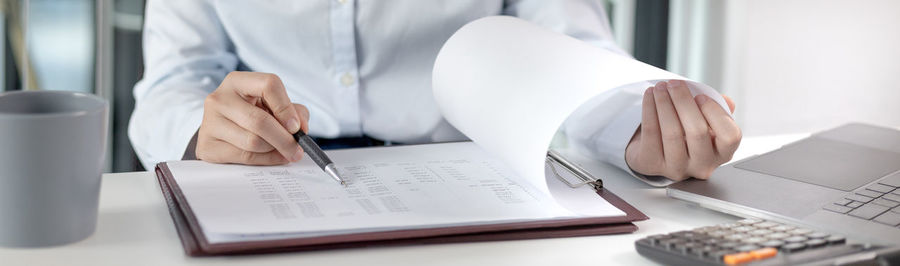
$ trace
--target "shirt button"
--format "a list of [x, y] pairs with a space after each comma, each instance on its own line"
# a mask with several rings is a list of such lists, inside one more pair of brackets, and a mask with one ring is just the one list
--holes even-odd
[[341, 76], [340, 80], [341, 84], [345, 86], [350, 86], [354, 84], [354, 77], [349, 73], [345, 73]]

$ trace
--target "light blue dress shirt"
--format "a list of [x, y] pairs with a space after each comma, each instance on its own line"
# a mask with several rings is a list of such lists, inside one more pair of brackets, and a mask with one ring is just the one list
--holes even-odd
[[[431, 72], [436, 55], [445, 41], [464, 24], [482, 17], [496, 15], [515, 16], [625, 55], [614, 43], [601, 1], [577, 0], [436, 0], [432, 1], [396, 0], [280, 0], [258, 1], [224, 0], [151, 0], [147, 2], [145, 27], [143, 34], [145, 66], [143, 79], [135, 86], [136, 107], [130, 122], [129, 134], [136, 152], [147, 169], [151, 169], [157, 162], [180, 159], [189, 141], [201, 123], [204, 98], [218, 86], [228, 72], [242, 70], [275, 73], [281, 78], [292, 102], [306, 105], [310, 111], [310, 135], [329, 138], [366, 135], [383, 140], [404, 143], [420, 143], [466, 139], [442, 118], [432, 97]], [[640, 121], [641, 85], [631, 90], [624, 88], [610, 92], [601, 105], [605, 112], [589, 114], [595, 123], [566, 126], [573, 140], [587, 153], [606, 160], [626, 170], [624, 149]]]

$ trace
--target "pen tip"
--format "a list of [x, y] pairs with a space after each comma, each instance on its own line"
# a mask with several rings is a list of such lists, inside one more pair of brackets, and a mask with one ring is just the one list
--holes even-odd
[[347, 186], [347, 182], [345, 181], [341, 181], [340, 184], [345, 187]]

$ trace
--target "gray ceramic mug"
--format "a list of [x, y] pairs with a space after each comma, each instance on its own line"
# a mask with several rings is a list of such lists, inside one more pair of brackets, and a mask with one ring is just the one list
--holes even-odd
[[0, 246], [13, 247], [35, 247], [67, 244], [86, 238], [95, 232], [102, 167], [106, 144], [108, 105], [102, 98], [89, 94], [61, 91], [19, 91], [0, 94]]

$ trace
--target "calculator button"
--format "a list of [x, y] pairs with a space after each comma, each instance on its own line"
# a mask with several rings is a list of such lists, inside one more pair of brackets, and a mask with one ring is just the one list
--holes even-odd
[[900, 213], [892, 212], [885, 212], [873, 220], [876, 221], [876, 222], [891, 226], [895, 226], [900, 225]]
[[827, 243], [825, 240], [821, 239], [814, 239], [810, 240], [805, 242], [805, 243], [808, 247], [813, 248], [821, 247], [826, 245]]
[[723, 256], [723, 262], [727, 263], [725, 264], [731, 265], [744, 264], [754, 260], [754, 256], [749, 253], [736, 253], [734, 254], [730, 254]]
[[717, 245], [722, 243], [726, 241], [725, 240], [717, 238], [710, 238], [708, 239], [702, 240], [702, 242], [708, 245]]
[[681, 239], [667, 239], [661, 241], [661, 245], [664, 246], [669, 249], [674, 249], [679, 245], [684, 243], [685, 241]]
[[718, 245], [720, 248], [725, 249], [733, 249], [740, 245], [740, 243], [736, 242], [726, 242]]
[[830, 245], [837, 245], [842, 244], [846, 242], [846, 240], [843, 236], [833, 235], [825, 239]]
[[802, 250], [807, 247], [806, 246], [804, 243], [790, 243], [781, 247], [781, 251], [782, 250], [786, 252], [794, 252]]
[[744, 219], [736, 222], [742, 225], [750, 225], [763, 222], [763, 220], [751, 218], [747, 219]]
[[800, 228], [790, 231], [790, 234], [797, 235], [806, 235], [812, 233], [813, 233], [813, 231], [809, 229], [801, 228]]
[[692, 230], [692, 232], [696, 233], [700, 233], [704, 234], [714, 230], [718, 229], [718, 228], [711, 226], [705, 226], [707, 227], [702, 227]]
[[887, 211], [889, 208], [880, 205], [874, 204], [867, 204], [854, 210], [848, 213], [850, 215], [859, 218], [869, 220]]
[[742, 225], [741, 224], [735, 223], [724, 223], [726, 224], [721, 224], [717, 226], [724, 229], [729, 229], [734, 227], [738, 227]]
[[770, 230], [764, 229], [757, 229], [759, 230], [754, 230], [749, 232], [750, 235], [759, 236], [763, 236], [768, 235], [774, 233]]
[[777, 249], [773, 248], [764, 248], [748, 252], [757, 260], [769, 258], [773, 257], [777, 255]]
[[755, 250], [762, 248], [756, 245], [744, 245], [736, 248], [735, 249], [736, 251], [741, 252], [747, 252]]
[[700, 237], [701, 234], [699, 234], [688, 231], [689, 232], [682, 233], [674, 236], [690, 241], [690, 240], [694, 240], [695, 238]]
[[734, 253], [733, 251], [729, 250], [719, 250], [712, 252], [707, 256], [717, 261], [723, 261], [725, 256], [730, 254]]
[[732, 234], [734, 235], [729, 235], [724, 237], [725, 239], [735, 241], [739, 241], [742, 239], [746, 238], [748, 236], [741, 234]]
[[759, 228], [769, 228], [774, 227], [780, 225], [780, 224], [772, 222], [763, 222], [761, 223], [755, 224], [752, 226]]
[[803, 236], [794, 236], [783, 239], [786, 242], [792, 243], [795, 242], [803, 242], [808, 240], [808, 238]]
[[776, 233], [769, 235], [768, 238], [778, 240], [786, 238], [791, 237], [791, 235], [786, 233]]
[[679, 231], [668, 234], [673, 236], [680, 237], [685, 236], [687, 234], [693, 233], [690, 231], [682, 230], [684, 231]]
[[751, 237], [740, 240], [740, 241], [746, 244], [758, 244], [763, 242], [767, 240], [766, 238], [760, 237]]
[[706, 257], [709, 256], [715, 252], [720, 250], [714, 246], [710, 245], [708, 245], [700, 248], [696, 249], [695, 254], [697, 254], [702, 257]]
[[759, 244], [764, 247], [778, 248], [785, 244], [786, 243], [780, 240], [770, 240]]
[[695, 242], [701, 242], [711, 238], [714, 238], [705, 234], [698, 234], [691, 239], [691, 240]]
[[853, 209], [849, 207], [832, 204], [826, 204], [828, 205], [824, 206], [824, 209], [835, 212], [843, 214], [845, 214]]
[[731, 231], [721, 230], [717, 230], [719, 231], [711, 231], [706, 234], [712, 237], [723, 237], [731, 234]]
[[756, 228], [748, 226], [742, 226], [740, 227], [732, 228], [732, 231], [740, 233], [748, 232], [756, 229]]
[[820, 239], [825, 238], [829, 236], [830, 235], [825, 233], [819, 232], [815, 232], [808, 235], [807, 236], [807, 237], [815, 239]]
[[659, 245], [661, 239], [659, 238], [648, 237], [646, 240], [652, 245]]
[[[781, 232], [783, 231], [787, 231], [794, 230], [795, 228], [795, 227], [787, 225], [780, 225], [775, 227], [769, 228], [769, 230]], [[849, 204], [849, 199], [848, 202]]]
[[687, 244], [680, 245], [678, 248], [679, 251], [685, 254], [689, 254], [691, 253], [696, 249], [700, 247], [701, 246], [695, 243], [685, 243]]

